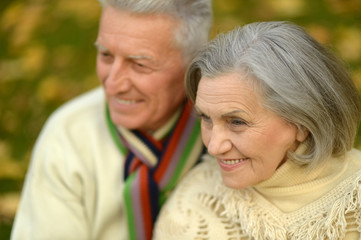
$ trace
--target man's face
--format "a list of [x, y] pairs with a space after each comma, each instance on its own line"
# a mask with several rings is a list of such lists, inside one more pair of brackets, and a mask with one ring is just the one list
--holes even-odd
[[131, 14], [108, 6], [103, 10], [96, 45], [98, 49], [97, 62], [97, 74], [104, 88], [109, 107], [111, 117], [114, 123], [130, 129], [137, 129], [145, 131], [153, 131], [166, 123], [185, 98], [183, 83], [185, 68], [181, 52], [174, 44], [173, 30], [176, 26], [176, 22], [170, 18], [163, 16], [139, 15]]

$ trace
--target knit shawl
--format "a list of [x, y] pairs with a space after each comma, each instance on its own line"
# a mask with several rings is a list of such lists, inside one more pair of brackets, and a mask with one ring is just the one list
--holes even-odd
[[156, 226], [155, 240], [207, 239], [212, 240], [250, 239], [259, 240], [284, 240], [295, 239], [304, 240], [327, 239], [331, 240], [340, 239], [361, 239], [361, 152], [355, 149], [348, 153], [346, 159], [330, 159], [309, 172], [288, 161], [269, 179], [255, 186], [239, 190], [230, 189], [223, 184], [218, 164], [215, 159], [209, 157], [188, 174], [186, 178], [180, 183], [172, 196], [163, 208]]

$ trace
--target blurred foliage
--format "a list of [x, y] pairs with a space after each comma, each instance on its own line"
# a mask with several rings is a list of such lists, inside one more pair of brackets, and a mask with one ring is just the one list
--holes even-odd
[[[0, 0], [0, 7], [0, 239], [8, 239], [24, 178], [29, 162], [31, 151], [42, 126], [47, 118], [56, 108], [69, 99], [98, 85], [98, 81], [95, 72], [95, 60], [96, 52], [93, 44], [96, 39], [100, 6], [96, 0], [55, 0], [51, 1], [41, 0]], [[255, 21], [288, 20], [301, 25], [315, 38], [333, 50], [338, 56], [342, 58], [349, 69], [358, 88], [361, 92], [361, 0], [213, 0], [215, 19], [212, 35], [229, 30], [236, 26]], [[356, 147], [361, 149], [361, 133], [359, 133], [356, 142]]]

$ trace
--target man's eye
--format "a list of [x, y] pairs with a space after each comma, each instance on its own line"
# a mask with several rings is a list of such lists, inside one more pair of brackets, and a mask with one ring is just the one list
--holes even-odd
[[141, 63], [135, 62], [133, 62], [133, 67], [135, 70], [136, 71], [140, 73], [150, 73], [154, 70], [153, 69]]
[[102, 59], [107, 61], [111, 61], [113, 58], [113, 57], [110, 53], [106, 52], [100, 52], [98, 53], [101, 58]]

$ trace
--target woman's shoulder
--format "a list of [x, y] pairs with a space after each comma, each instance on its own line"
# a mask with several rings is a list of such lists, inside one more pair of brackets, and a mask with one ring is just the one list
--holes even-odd
[[187, 194], [188, 197], [194, 197], [200, 193], [206, 192], [211, 194], [214, 190], [214, 187], [222, 182], [222, 179], [218, 167], [216, 160], [211, 156], [206, 154], [201, 157], [201, 162], [191, 169], [184, 177], [177, 186], [172, 194], [173, 198], [177, 198], [178, 195], [182, 195]]
[[193, 181], [194, 176], [195, 177], [200, 179], [199, 180], [203, 179], [207, 181], [212, 180], [216, 181], [221, 180], [220, 175], [221, 177], [218, 166], [217, 161], [214, 157], [208, 154], [205, 154], [201, 156], [201, 162], [191, 169], [186, 175], [183, 181]]
[[351, 155], [352, 160], [356, 162], [361, 166], [361, 150], [358, 148], [354, 148], [348, 153], [349, 155], [350, 157]]
[[217, 164], [216, 160], [207, 155], [202, 157], [202, 161], [189, 172], [177, 186], [162, 208], [155, 227], [155, 235], [154, 239], [158, 240], [169, 239], [175, 240], [192, 239], [206, 239], [223, 239], [227, 234], [227, 223], [221, 214], [224, 210], [221, 201], [221, 197], [217, 195], [216, 186], [222, 183], [222, 179]]
[[347, 164], [345, 165], [344, 178], [355, 179], [355, 180], [352, 181], [360, 181], [356, 179], [358, 179], [361, 177], [361, 150], [359, 149], [353, 148], [347, 153], [345, 158]]

